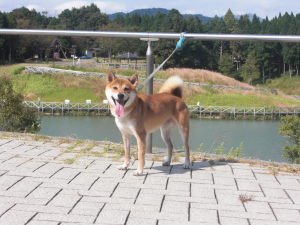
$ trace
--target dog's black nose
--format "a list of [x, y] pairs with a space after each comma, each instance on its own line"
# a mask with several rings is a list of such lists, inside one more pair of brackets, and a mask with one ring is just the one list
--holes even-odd
[[118, 97], [119, 99], [123, 99], [124, 98], [124, 94], [120, 93], [119, 92]]

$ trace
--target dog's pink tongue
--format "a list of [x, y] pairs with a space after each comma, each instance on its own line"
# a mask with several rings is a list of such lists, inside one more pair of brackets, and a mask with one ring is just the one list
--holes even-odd
[[118, 117], [120, 117], [124, 115], [124, 101], [120, 101], [116, 100], [116, 105], [115, 112]]

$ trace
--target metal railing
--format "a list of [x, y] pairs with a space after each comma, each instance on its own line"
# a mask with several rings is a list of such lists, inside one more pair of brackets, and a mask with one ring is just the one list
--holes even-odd
[[85, 103], [70, 103], [68, 104], [60, 102], [48, 102], [28, 101], [24, 101], [23, 104], [28, 107], [35, 109], [41, 110], [43, 112], [46, 110], [51, 110], [53, 115], [55, 109], [56, 110], [64, 112], [62, 111], [68, 111], [72, 110], [77, 111], [97, 111], [98, 113], [101, 111], [109, 111], [109, 106], [108, 104], [100, 103], [93, 103], [89, 104]]
[[[179, 39], [181, 34], [179, 33], [165, 33], [143, 32], [131, 32], [109, 31], [91, 31], [69, 30], [56, 30], [34, 29], [0, 29], [0, 35], [35, 35], [58, 36], [77, 36], [100, 37], [104, 37], [127, 38], [145, 38], [174, 39]], [[185, 33], [184, 37], [188, 39], [197, 40], [220, 41], [253, 41], [276, 42], [300, 42], [300, 35], [267, 35], [245, 34], [221, 34], [199, 33]]]
[[[200, 115], [209, 113], [211, 117], [214, 114], [221, 114], [221, 113], [233, 115], [235, 118], [235, 115], [255, 115], [253, 116], [260, 115], [264, 116], [269, 115], [300, 115], [300, 107], [243, 107], [221, 106], [206, 106], [188, 105], [189, 112], [196, 114], [201, 114]], [[68, 104], [60, 102], [49, 102], [27, 101], [23, 101], [24, 105], [31, 108], [40, 110], [43, 112], [46, 110], [50, 110], [53, 114], [54, 110], [63, 112], [72, 110], [77, 111], [97, 111], [98, 113], [101, 111], [109, 111], [110, 109], [108, 104], [102, 103], [93, 103], [89, 104], [85, 103], [70, 103]]]
[[300, 101], [300, 96], [296, 95], [287, 95], [294, 98], [295, 99]]

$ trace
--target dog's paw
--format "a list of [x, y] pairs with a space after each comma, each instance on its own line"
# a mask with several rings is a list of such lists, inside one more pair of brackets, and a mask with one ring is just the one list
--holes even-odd
[[189, 163], [184, 163], [183, 166], [184, 169], [188, 169], [190, 165]]
[[133, 172], [133, 176], [142, 176], [143, 175], [143, 171], [137, 170]]
[[127, 164], [127, 166], [123, 164], [124, 165], [121, 165], [117, 167], [119, 171], [120, 170], [127, 170], [128, 166]]
[[168, 161], [166, 161], [161, 164], [164, 166], [169, 166], [170, 164], [170, 162]]

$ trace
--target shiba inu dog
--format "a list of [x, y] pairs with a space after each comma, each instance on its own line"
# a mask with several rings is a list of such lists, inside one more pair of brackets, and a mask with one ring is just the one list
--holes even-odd
[[131, 135], [136, 136], [138, 147], [138, 158], [139, 162], [138, 169], [132, 174], [137, 176], [142, 175], [145, 162], [146, 134], [154, 131], [160, 127], [162, 137], [167, 146], [168, 152], [167, 160], [162, 164], [166, 166], [170, 165], [172, 157], [173, 146], [170, 138], [170, 134], [173, 127], [177, 125], [185, 147], [185, 163], [183, 164], [183, 168], [189, 168], [190, 160], [190, 156], [188, 143], [189, 133], [189, 111], [186, 105], [182, 99], [183, 83], [180, 77], [175, 76], [168, 79], [157, 94], [148, 95], [142, 94], [137, 94], [136, 89], [138, 81], [138, 76], [135, 74], [128, 79], [122, 78], [117, 78], [110, 70], [106, 77], [106, 96], [110, 106], [111, 112], [115, 118], [115, 122], [122, 134], [125, 152], [125, 163], [117, 168], [121, 170], [125, 170], [128, 168], [130, 160], [130, 155]]

